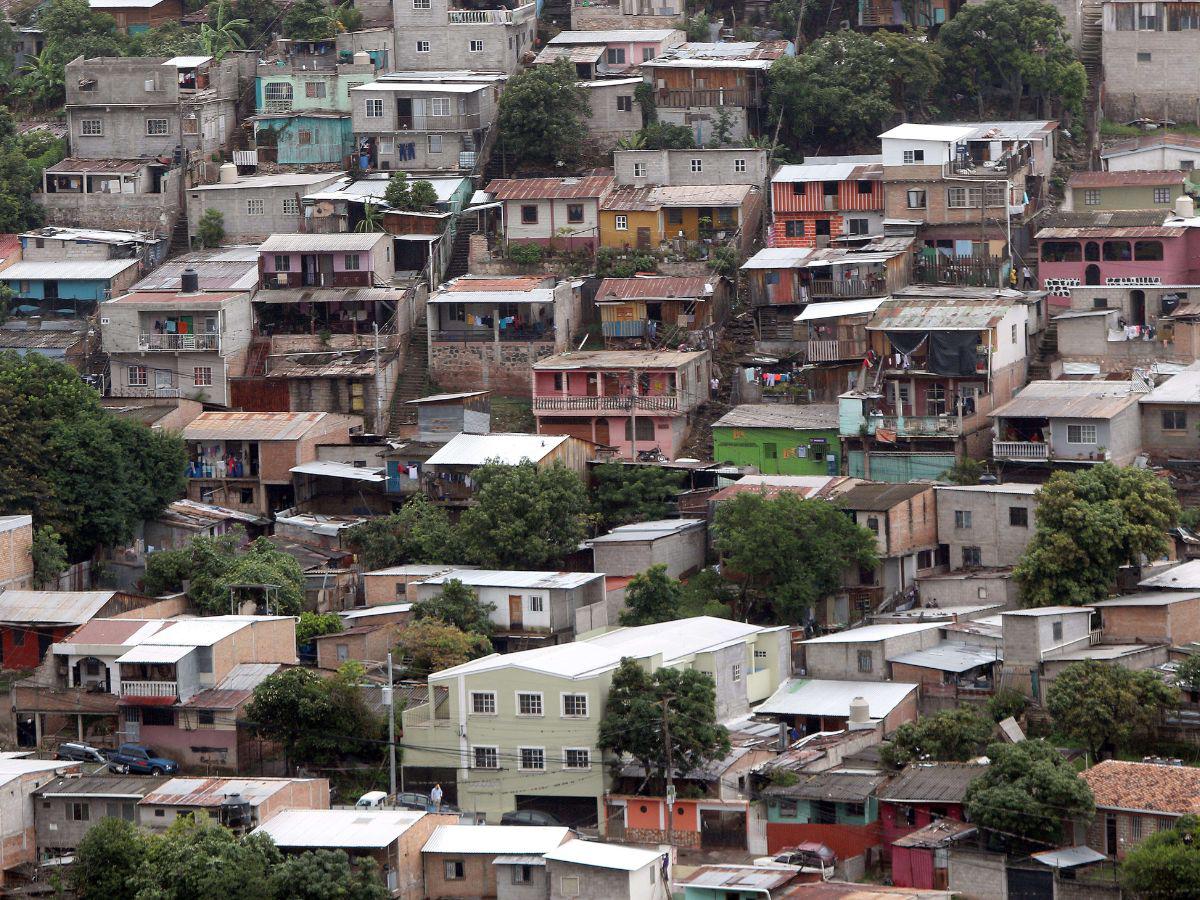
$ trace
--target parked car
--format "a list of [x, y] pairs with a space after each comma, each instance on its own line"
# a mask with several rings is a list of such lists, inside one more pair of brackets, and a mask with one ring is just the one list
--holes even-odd
[[157, 756], [151, 748], [137, 744], [122, 744], [110, 758], [110, 762], [115, 766], [123, 766], [129, 773], [160, 775], [178, 773], [179, 765], [174, 761], [163, 757]]
[[836, 864], [836, 854], [828, 846], [815, 842], [804, 842], [795, 846], [787, 848], [772, 856], [758, 858], [754, 860], [754, 865], [778, 865], [797, 866], [803, 869], [816, 870], [823, 872], [832, 871]]
[[55, 754], [55, 759], [86, 762], [105, 763], [109, 760], [100, 749], [81, 742], [67, 742], [59, 745]]
[[534, 826], [543, 826], [560, 827], [564, 824], [551, 814], [538, 810], [517, 810], [504, 813], [501, 819], [501, 825]]
[[358, 800], [356, 804], [356, 808], [363, 809], [381, 809], [385, 808], [387, 796], [386, 792], [382, 791], [371, 791], [362, 795]]

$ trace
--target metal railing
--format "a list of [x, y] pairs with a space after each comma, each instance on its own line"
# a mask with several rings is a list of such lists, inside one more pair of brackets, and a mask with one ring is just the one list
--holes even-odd
[[139, 337], [139, 350], [148, 351], [220, 351], [220, 334], [214, 333], [172, 334], [148, 332], [142, 332]]
[[121, 681], [121, 695], [139, 697], [178, 697], [178, 683], [174, 681]]
[[993, 457], [998, 458], [1024, 460], [1043, 461], [1049, 459], [1049, 446], [1043, 442], [1004, 441], [993, 441]]
[[908, 437], [913, 436], [954, 437], [960, 435], [961, 427], [957, 416], [945, 415], [947, 416], [906, 416], [902, 417], [886, 416], [869, 418], [869, 430], [874, 435], [879, 427], [896, 431], [898, 435]]
[[[627, 411], [633, 408], [633, 397], [629, 395], [617, 396], [585, 396], [575, 397], [553, 396], [534, 396], [534, 410], [620, 410]], [[676, 411], [680, 408], [678, 395], [648, 395], [636, 397], [637, 408], [654, 411]]]
[[743, 107], [758, 105], [756, 96], [744, 89], [661, 89], [656, 92], [655, 99], [657, 106], [667, 108], [710, 107], [728, 106]]

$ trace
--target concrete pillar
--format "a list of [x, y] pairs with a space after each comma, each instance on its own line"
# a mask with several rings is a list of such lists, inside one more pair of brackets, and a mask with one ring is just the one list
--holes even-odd
[[42, 724], [42, 713], [34, 713], [35, 737], [35, 746], [41, 747], [43, 729]]
[[77, 739], [82, 743], [84, 739], [84, 731], [83, 714], [77, 714]]

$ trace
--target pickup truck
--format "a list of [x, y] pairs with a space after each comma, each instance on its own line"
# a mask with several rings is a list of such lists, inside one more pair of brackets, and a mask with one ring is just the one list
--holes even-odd
[[122, 744], [109, 758], [110, 764], [115, 768], [119, 767], [131, 773], [156, 775], [175, 774], [178, 770], [178, 765], [175, 761], [157, 756], [151, 748], [137, 744]]

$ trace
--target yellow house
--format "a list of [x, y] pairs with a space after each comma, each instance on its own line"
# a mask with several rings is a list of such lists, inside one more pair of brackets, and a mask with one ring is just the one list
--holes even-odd
[[681, 238], [690, 241], [713, 239], [720, 241], [735, 240], [751, 209], [760, 199], [760, 192], [752, 185], [705, 185], [697, 186], [621, 187], [614, 189], [602, 203], [600, 213], [600, 234], [602, 246], [618, 249], [629, 247], [653, 249], [664, 243]]

